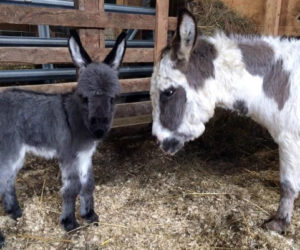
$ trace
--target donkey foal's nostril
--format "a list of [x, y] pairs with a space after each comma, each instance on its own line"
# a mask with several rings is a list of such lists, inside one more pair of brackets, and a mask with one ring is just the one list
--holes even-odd
[[90, 120], [91, 125], [95, 125], [97, 123], [97, 119], [93, 117], [92, 119], [91, 117], [91, 122]]
[[109, 119], [105, 117], [106, 118], [101, 118], [99, 119], [101, 123], [106, 124], [109, 122]]
[[109, 119], [105, 117], [105, 118], [92, 117], [90, 120], [90, 124], [93, 126], [95, 126], [104, 125], [109, 123]]

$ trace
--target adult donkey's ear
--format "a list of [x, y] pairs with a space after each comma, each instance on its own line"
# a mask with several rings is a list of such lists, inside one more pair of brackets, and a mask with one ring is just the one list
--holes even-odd
[[77, 32], [75, 30], [71, 29], [70, 32], [70, 37], [68, 41], [68, 45], [71, 56], [74, 63], [79, 69], [82, 69], [92, 62], [91, 58], [90, 57], [83, 47], [81, 43], [80, 39]]
[[194, 17], [187, 9], [182, 9], [184, 10], [181, 10], [178, 17], [177, 26], [176, 32], [172, 42], [172, 48], [173, 56], [180, 60], [184, 60], [188, 61], [189, 60], [192, 49], [195, 44], [197, 36], [197, 26], [196, 21]]
[[125, 53], [126, 47], [126, 37], [127, 33], [126, 32], [122, 32], [118, 37], [113, 48], [104, 60], [104, 64], [105, 63], [112, 67], [113, 69], [118, 70], [121, 64]]

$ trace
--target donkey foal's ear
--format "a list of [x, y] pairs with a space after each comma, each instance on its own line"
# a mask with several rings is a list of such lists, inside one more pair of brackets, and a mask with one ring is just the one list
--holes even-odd
[[179, 59], [184, 59], [188, 62], [191, 52], [191, 51], [196, 41], [197, 35], [197, 25], [194, 17], [188, 10], [184, 9], [182, 10], [181, 10], [178, 17], [177, 28], [175, 36], [173, 40], [172, 46], [174, 51], [177, 55], [178, 60]]
[[68, 45], [71, 56], [74, 63], [79, 69], [85, 68], [85, 67], [93, 61], [91, 59], [85, 50], [82, 45], [79, 37], [77, 32], [74, 30], [70, 30], [70, 35], [71, 35], [68, 41]]
[[112, 67], [113, 69], [118, 70], [119, 67], [122, 62], [124, 54], [125, 54], [126, 46], [126, 37], [127, 33], [126, 32], [122, 32], [118, 37], [113, 48], [104, 60], [104, 64], [105, 63]]

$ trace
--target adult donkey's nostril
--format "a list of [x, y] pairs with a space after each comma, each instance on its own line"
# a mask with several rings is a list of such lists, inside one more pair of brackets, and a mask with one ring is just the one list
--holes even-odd
[[160, 144], [160, 141], [159, 141], [157, 136], [155, 135], [153, 135], [154, 139], [156, 143], [156, 144]]
[[183, 142], [180, 141], [175, 138], [166, 138], [168, 139], [164, 139], [161, 145], [161, 148], [167, 153], [173, 155], [180, 150], [183, 146]]

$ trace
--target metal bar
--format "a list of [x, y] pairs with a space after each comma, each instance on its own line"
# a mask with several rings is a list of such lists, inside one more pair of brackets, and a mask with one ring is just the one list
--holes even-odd
[[16, 4], [38, 6], [51, 7], [70, 8], [74, 8], [74, 1], [72, 0], [1, 0], [0, 4], [1, 3], [10, 4]]
[[49, 39], [50, 37], [50, 30], [48, 25], [38, 25], [38, 34], [40, 38], [45, 38]]
[[136, 35], [138, 31], [139, 30], [135, 29], [133, 30], [129, 30], [128, 35], [128, 41], [134, 40], [134, 38]]
[[108, 12], [129, 13], [134, 14], [155, 15], [155, 10], [154, 8], [142, 7], [128, 6], [112, 4], [104, 4], [104, 10]]
[[[154, 42], [150, 40], [128, 40], [127, 43], [127, 47], [132, 48], [153, 48], [154, 46]], [[115, 41], [113, 40], [106, 40], [105, 42], [105, 46], [108, 47], [113, 47], [113, 46], [115, 43]]]
[[141, 73], [145, 72], [148, 73], [152, 73], [153, 69], [153, 68], [152, 64], [151, 66], [136, 66], [128, 67], [130, 66], [126, 67], [121, 67], [120, 70], [119, 69], [120, 74], [131, 73]]
[[[63, 69], [44, 69], [22, 70], [0, 70], [0, 82], [26, 81], [37, 80], [60, 79], [76, 79], [76, 68], [65, 68]], [[153, 66], [135, 66], [131, 67], [120, 67], [120, 76], [130, 76], [132, 77], [144, 75], [151, 75]]]
[[76, 76], [76, 70], [74, 69], [36, 69], [34, 70], [1, 70], [0, 73], [0, 82], [13, 82], [18, 81], [18, 82], [39, 80], [60, 79], [74, 79]]
[[[38, 25], [38, 34], [40, 38], [44, 38], [49, 39], [50, 37], [50, 30], [48, 25]], [[45, 64], [41, 67], [43, 67], [43, 69], [53, 69], [53, 64]]]
[[[0, 36], [0, 46], [4, 47], [5, 46], [13, 46], [46, 47], [66, 47], [68, 42], [68, 39], [62, 38], [48, 38], [30, 37], [8, 36]], [[153, 48], [154, 46], [154, 42], [149, 40], [130, 40], [132, 41], [127, 41], [127, 47], [132, 48], [141, 48], [139, 47], [148, 48]], [[115, 42], [114, 40], [106, 40], [105, 42], [105, 46], [108, 47], [113, 47], [113, 46]]]
[[[52, 7], [70, 8], [74, 8], [74, 1], [60, 0], [1, 0], [0, 4], [1, 3], [10, 4], [18, 4], [35, 6]], [[134, 14], [155, 15], [155, 10], [154, 8], [144, 7], [126, 6], [122, 5], [110, 4], [104, 4], [104, 10], [108, 12], [114, 12], [121, 13]]]
[[20, 46], [43, 47], [66, 47], [67, 45], [67, 39], [63, 38], [53, 38], [47, 39], [49, 38], [30, 37], [12, 36], [11, 36], [0, 36], [0, 45], [1, 47], [8, 46]]

